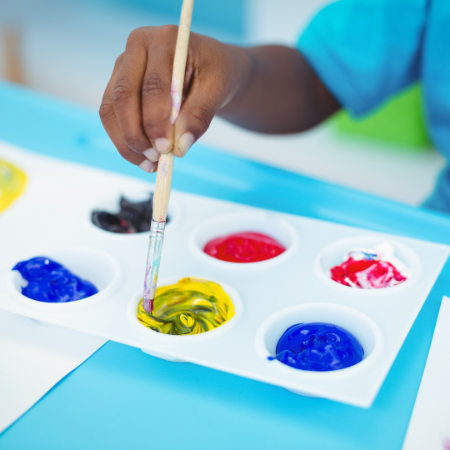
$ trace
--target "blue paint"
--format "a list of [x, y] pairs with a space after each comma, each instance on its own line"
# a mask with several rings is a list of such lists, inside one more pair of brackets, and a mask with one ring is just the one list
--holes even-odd
[[327, 323], [316, 322], [306, 324], [302, 323], [296, 324], [288, 328], [282, 335], [277, 344], [275, 357], [270, 357], [267, 359], [272, 360], [276, 359], [285, 364], [298, 369], [312, 371], [328, 371], [342, 369], [356, 364], [362, 360], [364, 355], [364, 350], [356, 338], [350, 333], [341, 327]]
[[379, 255], [376, 253], [371, 253], [363, 251], [359, 252], [362, 254], [364, 258], [362, 259], [374, 260], [379, 259]]
[[44, 302], [61, 303], [75, 301], [94, 295], [98, 292], [97, 288], [90, 282], [82, 279], [71, 272], [61, 264], [46, 257], [38, 256], [25, 261], [18, 262], [11, 270], [17, 270], [28, 283], [25, 287], [22, 287], [22, 294], [27, 297], [39, 301]]

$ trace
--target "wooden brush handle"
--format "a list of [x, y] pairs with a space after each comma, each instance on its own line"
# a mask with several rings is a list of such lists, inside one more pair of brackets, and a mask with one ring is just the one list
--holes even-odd
[[[174, 127], [181, 107], [184, 81], [189, 42], [190, 27], [194, 0], [183, 0], [182, 7], [175, 51], [172, 75], [171, 95], [172, 107], [170, 120]], [[153, 221], [162, 222], [166, 220], [168, 205], [169, 201], [172, 177], [173, 161], [173, 152], [161, 155], [159, 160], [153, 202]], [[172, 143], [172, 151], [174, 146], [175, 133], [174, 129]]]
[[172, 152], [161, 155], [159, 161], [153, 200], [153, 220], [160, 222], [166, 221], [167, 212], [170, 194], [172, 175], [173, 162], [174, 156]]

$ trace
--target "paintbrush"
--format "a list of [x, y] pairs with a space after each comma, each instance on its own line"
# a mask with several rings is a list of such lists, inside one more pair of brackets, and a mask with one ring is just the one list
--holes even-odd
[[143, 300], [143, 307], [150, 314], [153, 310], [153, 306], [163, 245], [165, 226], [170, 193], [173, 165], [173, 148], [175, 136], [175, 127], [181, 106], [190, 32], [190, 26], [194, 0], [183, 0], [177, 37], [172, 74], [171, 93], [171, 101], [172, 105], [170, 118], [173, 128], [172, 150], [167, 154], [162, 154], [159, 159], [153, 201], [153, 209], [144, 285]]

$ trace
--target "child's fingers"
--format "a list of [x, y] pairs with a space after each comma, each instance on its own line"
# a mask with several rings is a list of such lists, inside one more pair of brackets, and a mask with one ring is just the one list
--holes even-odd
[[130, 150], [141, 153], [150, 148], [151, 144], [144, 131], [142, 123], [141, 100], [141, 88], [146, 66], [146, 50], [142, 42], [132, 33], [129, 38], [126, 50], [121, 59], [121, 61], [114, 73], [112, 78], [111, 97], [116, 119], [122, 133], [123, 139]]
[[112, 102], [112, 97], [111, 93], [112, 87], [112, 83], [110, 82], [105, 91], [100, 110], [100, 114], [103, 126], [111, 140], [121, 155], [123, 157], [130, 162], [140, 167], [147, 172], [153, 172], [155, 169], [155, 164], [150, 162], [142, 155], [131, 150], [125, 141], [117, 120]]
[[171, 85], [173, 58], [177, 34], [177, 26], [166, 26], [157, 28], [147, 27], [133, 31], [130, 36], [125, 53], [118, 58], [111, 80], [106, 90], [100, 111], [104, 126], [119, 151], [127, 160], [137, 164], [144, 164], [144, 157], [151, 163], [156, 163], [160, 153], [170, 152], [174, 141], [174, 151], [177, 156], [183, 156], [189, 148], [207, 129], [216, 112], [225, 102], [236, 82], [233, 69], [236, 59], [226, 46], [221, 45], [215, 40], [192, 34], [190, 38], [190, 49], [186, 71], [184, 89], [186, 97], [183, 102], [179, 116], [175, 125], [175, 139], [173, 135], [173, 126], [170, 122], [171, 104]]
[[172, 128], [170, 121], [171, 101], [170, 92], [172, 72], [173, 56], [173, 48], [175, 44], [176, 32], [173, 34], [166, 32], [166, 39], [157, 46], [153, 46], [148, 49], [147, 58], [147, 65], [141, 86], [143, 127], [147, 137], [152, 143], [155, 149], [160, 153], [166, 153], [171, 150]]
[[184, 101], [181, 109], [180, 114], [175, 126], [176, 135], [175, 137], [174, 154], [179, 157], [184, 156], [194, 142], [204, 134], [208, 128], [214, 116], [223, 103], [224, 99], [223, 84], [219, 82], [217, 77], [211, 76], [204, 80], [195, 79], [192, 85], [188, 96]]

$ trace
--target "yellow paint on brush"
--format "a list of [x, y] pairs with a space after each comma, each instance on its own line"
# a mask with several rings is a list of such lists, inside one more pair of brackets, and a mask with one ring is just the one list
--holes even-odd
[[20, 169], [5, 161], [0, 159], [0, 212], [6, 210], [22, 193], [26, 184], [26, 175]]
[[207, 280], [196, 278], [183, 278], [175, 284], [157, 288], [154, 303], [153, 314], [147, 314], [142, 305], [142, 298], [139, 303], [137, 311], [137, 317], [142, 324], [151, 329], [165, 334], [180, 335], [189, 335], [202, 333], [217, 328], [234, 316], [235, 312], [231, 299], [219, 284]]

